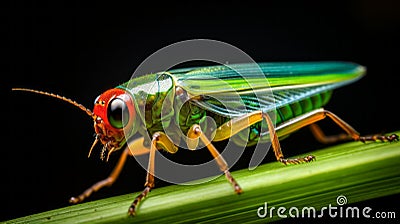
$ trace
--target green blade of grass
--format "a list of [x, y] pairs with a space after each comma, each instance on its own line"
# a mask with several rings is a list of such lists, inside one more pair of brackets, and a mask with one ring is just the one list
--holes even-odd
[[257, 210], [267, 202], [269, 207], [278, 207], [282, 206], [288, 209], [294, 206], [300, 210], [304, 207], [312, 206], [318, 209], [328, 205], [337, 206], [336, 199], [340, 194], [346, 196], [348, 204], [366, 200], [400, 193], [400, 143], [370, 143], [350, 142], [309, 153], [316, 156], [317, 160], [311, 163], [285, 166], [277, 162], [263, 165], [252, 171], [246, 169], [233, 172], [232, 174], [242, 187], [245, 192], [241, 195], [235, 195], [232, 188], [223, 176], [213, 181], [196, 185], [176, 185], [154, 189], [140, 207], [136, 217], [128, 217], [127, 211], [134, 198], [139, 193], [118, 196], [71, 206], [7, 221], [11, 223], [27, 222], [32, 223], [41, 223], [45, 222], [54, 223], [123, 223], [130, 222], [163, 223], [196, 222], [206, 223], [237, 222], [264, 222], [278, 219], [277, 213], [271, 219], [268, 214], [266, 218], [262, 219], [257, 216]]

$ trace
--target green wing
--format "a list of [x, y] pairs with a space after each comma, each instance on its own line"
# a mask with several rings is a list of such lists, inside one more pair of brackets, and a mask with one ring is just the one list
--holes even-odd
[[171, 70], [170, 72], [174, 78], [177, 85], [184, 89], [191, 96], [197, 96], [193, 102], [202, 107], [215, 113], [225, 116], [240, 116], [255, 110], [261, 110], [265, 112], [271, 111], [278, 107], [295, 102], [319, 93], [337, 88], [355, 81], [362, 77], [365, 73], [365, 68], [357, 64], [349, 62], [287, 62], [282, 63], [237, 64], [223, 66], [216, 66]]

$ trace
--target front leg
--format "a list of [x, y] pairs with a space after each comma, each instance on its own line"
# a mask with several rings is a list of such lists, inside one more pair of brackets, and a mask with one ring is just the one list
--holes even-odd
[[69, 201], [70, 203], [75, 204], [80, 203], [97, 191], [104, 187], [109, 187], [116, 181], [119, 176], [120, 172], [121, 172], [126, 161], [126, 159], [128, 155], [132, 156], [136, 156], [146, 154], [151, 150], [143, 146], [144, 137], [140, 138], [128, 143], [128, 147], [125, 147], [116, 166], [108, 177], [94, 184], [83, 192], [83, 193], [78, 196], [74, 197], [71, 197]]
[[106, 186], [108, 187], [112, 185], [115, 182], [119, 175], [126, 161], [127, 155], [129, 154], [129, 150], [127, 146], [123, 151], [121, 156], [117, 164], [110, 175], [107, 178], [96, 183], [83, 192], [83, 193], [76, 197], [71, 197], [69, 201], [70, 203], [75, 204], [79, 203], [83, 201], [87, 198], [93, 193], [97, 191]]

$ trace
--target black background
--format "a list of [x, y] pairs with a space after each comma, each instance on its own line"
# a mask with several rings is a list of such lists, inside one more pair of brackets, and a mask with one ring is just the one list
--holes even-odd
[[[400, 15], [396, 1], [358, 1], [315, 3], [267, 3], [235, 2], [220, 4], [200, 2], [180, 4], [152, 2], [127, 6], [119, 5], [117, 9], [102, 10], [94, 9], [92, 5], [82, 5], [71, 2], [67, 3], [11, 2], [4, 6], [2, 16], [5, 59], [2, 74], [4, 96], [2, 110], [7, 113], [2, 119], [8, 124], [3, 131], [2, 164], [5, 175], [2, 179], [2, 220], [67, 206], [69, 197], [75, 196], [92, 184], [108, 175], [118, 156], [113, 156], [107, 164], [98, 159], [98, 149], [89, 160], [87, 154], [93, 140], [92, 121], [81, 111], [63, 102], [50, 98], [22, 92], [11, 92], [11, 87], [27, 87], [57, 93], [73, 99], [91, 108], [94, 100], [100, 93], [128, 80], [138, 65], [155, 51], [178, 41], [201, 38], [214, 39], [231, 44], [241, 49], [258, 62], [334, 60], [354, 61], [367, 67], [367, 76], [352, 85], [337, 90], [327, 107], [364, 134], [399, 130], [398, 107], [398, 64]], [[101, 190], [91, 200], [142, 190], [146, 172], [131, 158], [118, 180], [112, 188]], [[290, 156], [320, 147], [305, 129], [282, 142], [286, 155]], [[334, 133], [340, 130], [327, 121], [327, 131]], [[244, 168], [248, 162], [245, 157], [234, 169]], [[183, 151], [178, 158], [197, 159]], [[157, 187], [168, 184], [158, 181]], [[269, 155], [267, 160], [274, 160], [273, 155]], [[398, 201], [390, 197], [393, 203]]]

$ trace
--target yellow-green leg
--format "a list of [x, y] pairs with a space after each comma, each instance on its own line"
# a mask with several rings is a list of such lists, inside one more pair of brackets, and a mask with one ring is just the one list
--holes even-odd
[[288, 159], [284, 158], [279, 141], [278, 137], [277, 132], [270, 117], [267, 113], [263, 113], [262, 111], [255, 111], [244, 116], [232, 119], [219, 127], [216, 131], [215, 136], [213, 140], [215, 141], [219, 141], [230, 138], [230, 137], [258, 122], [260, 122], [264, 119], [266, 122], [268, 127], [268, 131], [275, 156], [277, 160], [285, 164], [297, 164], [303, 162], [309, 162], [315, 159], [315, 157], [311, 155], [301, 158]]
[[[285, 136], [305, 126], [311, 125], [311, 129], [315, 137], [319, 140], [327, 143], [339, 140], [350, 139], [363, 142], [370, 141], [387, 141], [391, 142], [400, 140], [396, 134], [386, 135], [361, 136], [358, 132], [348, 124], [333, 113], [322, 108], [315, 110], [299, 116], [281, 124], [275, 128], [268, 114], [261, 111], [252, 112], [247, 115], [233, 119], [224, 124], [216, 130], [216, 134], [213, 141], [220, 141], [228, 138], [255, 123], [261, 122], [264, 118], [268, 126], [268, 132], [261, 135], [269, 135], [271, 140], [272, 146], [277, 160], [285, 164], [296, 164], [302, 162], [309, 162], [315, 159], [315, 156], [310, 155], [303, 158], [287, 159], [284, 158], [279, 142], [278, 137]], [[327, 117], [329, 118], [347, 133], [346, 134], [333, 137], [325, 136], [321, 130], [314, 123]]]
[[[384, 135], [380, 135], [362, 136], [352, 127], [333, 113], [322, 108], [310, 112], [293, 119], [281, 125], [277, 128], [278, 135], [282, 136], [288, 134], [301, 128], [305, 126], [309, 125], [312, 132], [318, 141], [325, 143], [330, 143], [343, 140], [348, 140], [352, 139], [356, 141], [366, 142], [369, 141], [380, 141], [384, 142], [386, 141], [390, 142], [399, 140], [399, 138], [396, 134]], [[315, 122], [319, 121], [326, 118], [329, 118], [336, 124], [345, 131], [345, 134], [342, 134], [330, 136], [326, 136]]]

